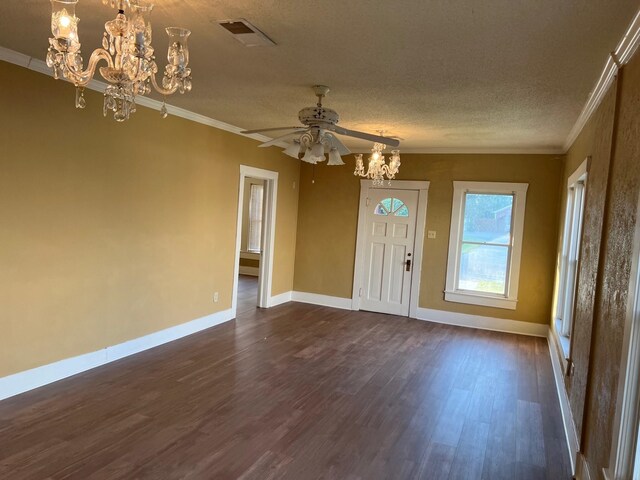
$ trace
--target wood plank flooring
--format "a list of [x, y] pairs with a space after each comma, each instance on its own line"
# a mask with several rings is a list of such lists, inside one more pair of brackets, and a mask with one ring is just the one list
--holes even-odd
[[247, 293], [237, 320], [1, 402], [0, 407], [0, 479], [339, 479], [343, 480], [406, 479], [570, 479], [570, 467], [546, 340], [454, 327], [366, 312], [352, 312], [295, 303], [264, 310], [254, 308], [256, 298]]

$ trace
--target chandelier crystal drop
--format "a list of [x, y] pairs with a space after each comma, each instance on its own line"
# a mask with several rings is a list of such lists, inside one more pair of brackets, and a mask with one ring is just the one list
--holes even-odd
[[371, 151], [372, 152], [368, 159], [368, 164], [366, 172], [364, 167], [363, 154], [355, 154], [356, 164], [354, 175], [366, 178], [373, 180], [373, 186], [383, 186], [386, 177], [387, 181], [391, 181], [399, 171], [401, 163], [399, 150], [392, 150], [388, 165], [385, 161], [385, 157], [382, 152], [386, 149], [386, 145], [379, 143], [375, 143]]
[[[93, 51], [85, 70], [78, 33], [79, 18], [74, 14], [78, 0], [51, 0], [52, 7], [51, 26], [53, 37], [49, 39], [49, 47], [46, 60], [48, 67], [53, 69], [54, 78], [64, 77], [76, 86], [76, 108], [85, 108], [84, 89], [94, 77], [98, 63], [102, 60], [107, 65], [99, 68], [100, 75], [109, 83], [104, 92], [103, 114], [113, 112], [114, 120], [121, 122], [127, 120], [136, 110], [136, 96], [148, 95], [152, 88], [164, 96], [173, 94], [178, 91], [182, 94], [192, 90], [192, 82], [187, 41], [190, 34], [189, 30], [173, 27], [167, 28], [166, 32], [169, 37], [168, 64], [165, 69], [161, 87], [156, 80], [157, 66], [152, 45], [152, 32], [150, 18], [153, 5], [142, 1], [132, 0], [102, 0], [103, 4], [119, 9], [114, 19], [105, 23], [105, 31], [101, 47]], [[162, 118], [166, 117], [166, 106], [161, 111]]]

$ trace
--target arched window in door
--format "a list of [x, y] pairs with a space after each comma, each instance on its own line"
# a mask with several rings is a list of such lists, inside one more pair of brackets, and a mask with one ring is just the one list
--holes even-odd
[[384, 199], [379, 203], [377, 205], [374, 211], [374, 215], [387, 216], [391, 215], [399, 217], [409, 217], [409, 212], [408, 207], [399, 199], [390, 197]]

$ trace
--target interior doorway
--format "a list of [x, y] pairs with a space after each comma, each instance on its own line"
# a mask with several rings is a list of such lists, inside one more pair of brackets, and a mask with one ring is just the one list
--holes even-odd
[[362, 180], [352, 303], [352, 309], [415, 317], [417, 310], [429, 181], [393, 181], [383, 187], [374, 187], [371, 181]]
[[237, 227], [236, 232], [236, 250], [232, 307], [235, 315], [245, 313], [256, 307], [268, 308], [271, 295], [273, 264], [273, 248], [275, 233], [275, 221], [278, 172], [240, 165]]
[[241, 315], [257, 307], [258, 303], [258, 288], [260, 269], [260, 263], [262, 255], [262, 238], [265, 185], [265, 180], [259, 178], [245, 177], [243, 198], [240, 253], [239, 257], [238, 302], [237, 313]]

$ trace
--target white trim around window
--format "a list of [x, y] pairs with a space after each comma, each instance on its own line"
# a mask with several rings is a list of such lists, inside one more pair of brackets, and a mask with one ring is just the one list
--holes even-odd
[[[468, 182], [454, 181], [454, 188], [450, 235], [445, 295], [445, 300], [453, 302], [480, 305], [514, 310], [517, 306], [519, 275], [527, 189], [529, 184], [523, 183], [489, 182]], [[464, 229], [464, 207], [467, 194], [482, 194], [513, 195], [513, 203], [511, 212], [510, 239], [507, 245], [508, 251], [506, 279], [505, 294], [495, 294], [459, 288], [459, 280], [462, 250], [462, 237]], [[489, 241], [485, 245], [492, 245]]]
[[252, 184], [250, 186], [249, 205], [248, 220], [247, 251], [254, 253], [260, 253], [262, 246], [261, 242], [262, 238], [263, 208], [264, 186], [263, 184]]
[[569, 358], [570, 339], [576, 298], [578, 274], [578, 266], [582, 234], [582, 227], [585, 209], [589, 158], [588, 156], [569, 178], [567, 184], [566, 207], [562, 233], [562, 241], [558, 255], [558, 274], [556, 289], [554, 323], [556, 334], [561, 345], [565, 359]]

